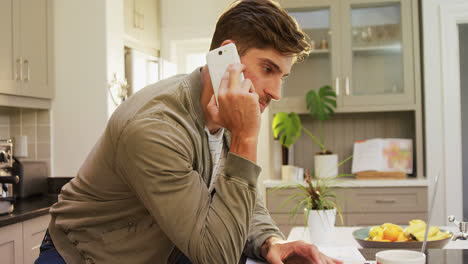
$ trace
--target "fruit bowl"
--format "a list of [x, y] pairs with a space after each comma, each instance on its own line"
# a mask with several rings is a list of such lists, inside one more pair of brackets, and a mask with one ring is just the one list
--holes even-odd
[[[369, 232], [372, 227], [364, 227], [366, 228], [361, 228], [354, 231], [353, 234], [354, 239], [364, 248], [418, 248], [422, 248], [423, 242], [418, 241], [396, 242], [389, 242], [377, 241], [365, 240], [368, 236]], [[451, 239], [453, 235], [448, 231], [442, 229], [439, 231], [447, 232], [451, 234], [448, 238], [440, 239], [442, 240], [427, 241], [426, 248], [443, 248]]]

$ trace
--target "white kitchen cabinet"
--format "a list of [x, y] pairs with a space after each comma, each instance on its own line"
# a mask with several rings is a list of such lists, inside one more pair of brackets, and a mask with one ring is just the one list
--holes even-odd
[[7, 0], [9, 1], [2, 0], [0, 3], [0, 34], [2, 37], [2, 41], [0, 41], [0, 92], [8, 94], [18, 94], [18, 84], [16, 80], [19, 70], [19, 48], [15, 45], [19, 42], [18, 27], [17, 14], [15, 14], [19, 8], [19, 1], [13, 0]]
[[19, 264], [23, 263], [23, 246], [22, 227], [22, 223], [18, 223], [10, 225], [0, 228], [0, 253], [1, 259], [3, 264]]
[[40, 249], [41, 244], [50, 221], [50, 215], [46, 215], [24, 221], [22, 228], [23, 249], [24, 263], [32, 263], [36, 260], [39, 255]]
[[50, 0], [2, 0], [0, 3], [0, 34], [2, 37], [0, 44], [0, 94], [16, 95], [29, 97], [42, 98], [53, 98], [53, 90], [50, 75], [50, 62], [49, 45], [50, 33], [49, 20]]
[[0, 248], [1, 264], [20, 264], [25, 263], [29, 264], [34, 262], [39, 255], [39, 249], [50, 220], [50, 215], [45, 215], [0, 228]]
[[160, 42], [159, 36], [160, 32], [159, 27], [159, 20], [158, 11], [159, 1], [155, 0], [124, 0], [124, 44], [129, 47], [148, 53], [156, 57], [159, 57]]

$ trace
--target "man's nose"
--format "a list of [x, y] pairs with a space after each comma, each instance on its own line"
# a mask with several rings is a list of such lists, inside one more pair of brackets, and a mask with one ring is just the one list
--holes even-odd
[[275, 82], [270, 88], [268, 92], [268, 93], [273, 100], [280, 100], [281, 96], [281, 91], [282, 83], [280, 79], [279, 81]]

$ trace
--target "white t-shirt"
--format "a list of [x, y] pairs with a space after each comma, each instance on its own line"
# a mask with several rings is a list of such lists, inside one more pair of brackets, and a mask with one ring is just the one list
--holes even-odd
[[215, 134], [211, 134], [206, 126], [205, 128], [206, 133], [208, 136], [208, 140], [212, 161], [212, 166], [213, 168], [211, 180], [209, 186], [209, 191], [210, 193], [213, 189], [217, 179], [218, 172], [224, 169], [225, 160], [227, 156], [226, 148], [224, 146], [223, 136], [224, 132], [224, 128], [219, 129]]

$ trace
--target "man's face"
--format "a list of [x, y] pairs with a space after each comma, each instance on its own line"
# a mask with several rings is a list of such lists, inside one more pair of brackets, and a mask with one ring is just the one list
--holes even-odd
[[241, 63], [245, 65], [244, 77], [250, 79], [254, 86], [256, 92], [259, 96], [260, 109], [262, 113], [272, 100], [279, 100], [281, 96], [281, 88], [283, 79], [289, 75], [293, 62], [293, 56], [288, 56], [284, 55], [272, 48], [263, 50], [254, 48], [250, 48], [241, 58]]

